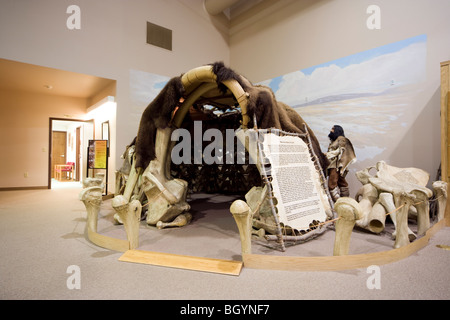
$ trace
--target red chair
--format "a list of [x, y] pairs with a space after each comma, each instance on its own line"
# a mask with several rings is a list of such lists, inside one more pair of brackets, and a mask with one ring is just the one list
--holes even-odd
[[[73, 162], [68, 162], [64, 165], [55, 165], [55, 175], [57, 180], [62, 180], [61, 179], [62, 173], [64, 172], [67, 179], [67, 173], [69, 173], [69, 178], [72, 180], [74, 180], [74, 171], [75, 163]], [[58, 178], [59, 175], [59, 179]]]

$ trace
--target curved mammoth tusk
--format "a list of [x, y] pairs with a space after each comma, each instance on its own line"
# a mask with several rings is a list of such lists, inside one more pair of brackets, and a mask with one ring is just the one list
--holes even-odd
[[209, 66], [203, 66], [192, 69], [181, 76], [181, 81], [185, 89], [188, 90], [190, 86], [195, 85], [202, 82], [215, 82], [217, 78], [217, 76], [213, 73], [213, 69], [211, 65], [207, 65]]

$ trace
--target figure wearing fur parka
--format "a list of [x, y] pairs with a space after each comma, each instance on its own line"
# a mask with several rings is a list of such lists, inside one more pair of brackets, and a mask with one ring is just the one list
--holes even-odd
[[338, 125], [334, 125], [329, 134], [330, 142], [326, 155], [330, 163], [327, 168], [328, 174], [328, 187], [333, 201], [336, 201], [340, 197], [349, 197], [349, 191], [348, 184], [345, 178], [348, 172], [348, 167], [357, 160], [351, 141], [345, 137], [343, 128]]

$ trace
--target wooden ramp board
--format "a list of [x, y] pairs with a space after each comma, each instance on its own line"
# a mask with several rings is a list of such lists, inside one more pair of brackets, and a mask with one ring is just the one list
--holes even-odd
[[224, 274], [233, 275], [239, 275], [243, 265], [241, 261], [226, 260], [207, 258], [164, 253], [139, 250], [127, 250], [119, 259], [118, 261], [138, 263], [175, 268]]

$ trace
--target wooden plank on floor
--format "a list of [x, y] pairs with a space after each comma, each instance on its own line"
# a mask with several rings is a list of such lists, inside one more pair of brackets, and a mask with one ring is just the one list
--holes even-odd
[[165, 253], [137, 250], [127, 250], [119, 259], [119, 261], [138, 263], [175, 268], [224, 274], [233, 275], [239, 275], [243, 265], [242, 261], [226, 260], [216, 259], [200, 257], [180, 255]]

